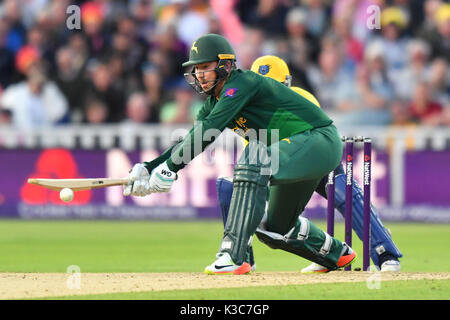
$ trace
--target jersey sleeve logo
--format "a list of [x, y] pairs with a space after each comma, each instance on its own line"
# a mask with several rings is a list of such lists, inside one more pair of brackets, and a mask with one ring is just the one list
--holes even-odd
[[260, 67], [259, 65], [258, 73], [262, 75], [266, 75], [269, 71], [270, 70], [270, 66], [268, 65], [261, 65]]
[[239, 90], [236, 88], [230, 88], [226, 90], [224, 96], [225, 97], [234, 97], [235, 93]]

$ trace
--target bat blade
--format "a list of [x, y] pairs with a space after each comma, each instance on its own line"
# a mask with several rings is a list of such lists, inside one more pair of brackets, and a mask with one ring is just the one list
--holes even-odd
[[69, 188], [75, 191], [89, 190], [94, 189], [122, 185], [126, 185], [129, 179], [125, 178], [99, 178], [77, 179], [51, 179], [29, 178], [28, 183], [40, 186], [57, 191], [59, 191], [65, 188]]

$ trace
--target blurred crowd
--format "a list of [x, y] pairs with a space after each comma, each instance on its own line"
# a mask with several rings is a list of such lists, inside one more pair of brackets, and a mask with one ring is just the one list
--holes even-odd
[[210, 32], [225, 35], [236, 50], [238, 68], [249, 69], [255, 58], [267, 54], [278, 55], [288, 63], [293, 78], [292, 85], [299, 86], [313, 93], [325, 111], [340, 125], [408, 126], [413, 125], [450, 126], [450, 4], [443, 0], [232, 0], [101, 0], [79, 1], [57, 0], [4, 0], [0, 5], [0, 125], [8, 124], [23, 129], [71, 123], [157, 123], [168, 124], [192, 122], [204, 99], [196, 94], [184, 80], [181, 64], [188, 59], [190, 46], [197, 37]]

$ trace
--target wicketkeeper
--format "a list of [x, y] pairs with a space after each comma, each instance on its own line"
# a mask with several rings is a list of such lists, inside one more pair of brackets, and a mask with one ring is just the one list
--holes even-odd
[[[371, 209], [371, 240], [370, 244], [372, 261], [382, 272], [389, 271], [400, 271], [400, 263], [398, 259], [403, 255], [394, 243], [390, 234], [383, 225], [372, 204]], [[275, 79], [310, 101], [320, 108], [320, 105], [316, 98], [309, 92], [301, 88], [291, 86], [291, 77], [289, 69], [286, 63], [280, 58], [276, 56], [268, 55], [257, 58], [252, 65], [250, 70], [262, 75]], [[218, 198], [224, 224], [226, 224], [233, 188], [232, 177], [219, 177], [217, 180], [217, 186]], [[355, 179], [353, 182], [353, 220], [352, 227], [362, 241], [363, 234], [363, 193]], [[345, 173], [341, 163], [335, 170], [336, 174], [335, 189], [335, 206], [345, 219], [345, 190], [346, 186]], [[326, 267], [314, 263], [302, 270], [303, 273], [318, 273], [330, 271]], [[315, 191], [325, 198], [327, 198], [326, 187], [328, 176], [326, 175], [322, 179]], [[248, 247], [248, 261], [252, 268], [252, 271], [256, 269], [252, 247]]]
[[192, 67], [192, 71], [184, 75], [194, 89], [209, 96], [198, 114], [196, 122], [184, 139], [174, 145], [153, 161], [135, 164], [129, 175], [129, 183], [124, 190], [124, 195], [144, 196], [156, 192], [169, 192], [178, 172], [215, 140], [212, 131], [222, 131], [227, 127], [242, 135], [249, 142], [234, 169], [232, 196], [220, 249], [215, 261], [204, 269], [207, 274], [245, 274], [251, 271], [247, 253], [254, 234], [263, 242], [272, 248], [285, 250], [305, 258], [331, 270], [341, 268], [352, 263], [357, 254], [345, 243], [320, 230], [309, 220], [300, 216], [322, 178], [339, 165], [342, 155], [342, 143], [338, 132], [331, 119], [316, 105], [277, 81], [254, 72], [237, 69], [234, 50], [224, 36], [209, 34], [198, 38], [191, 46], [189, 59], [182, 67]]

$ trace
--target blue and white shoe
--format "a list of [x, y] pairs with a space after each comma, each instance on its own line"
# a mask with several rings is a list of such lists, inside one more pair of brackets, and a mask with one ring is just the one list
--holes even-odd
[[400, 262], [397, 260], [388, 260], [384, 262], [381, 265], [380, 271], [383, 272], [400, 272], [401, 266], [400, 267]]

